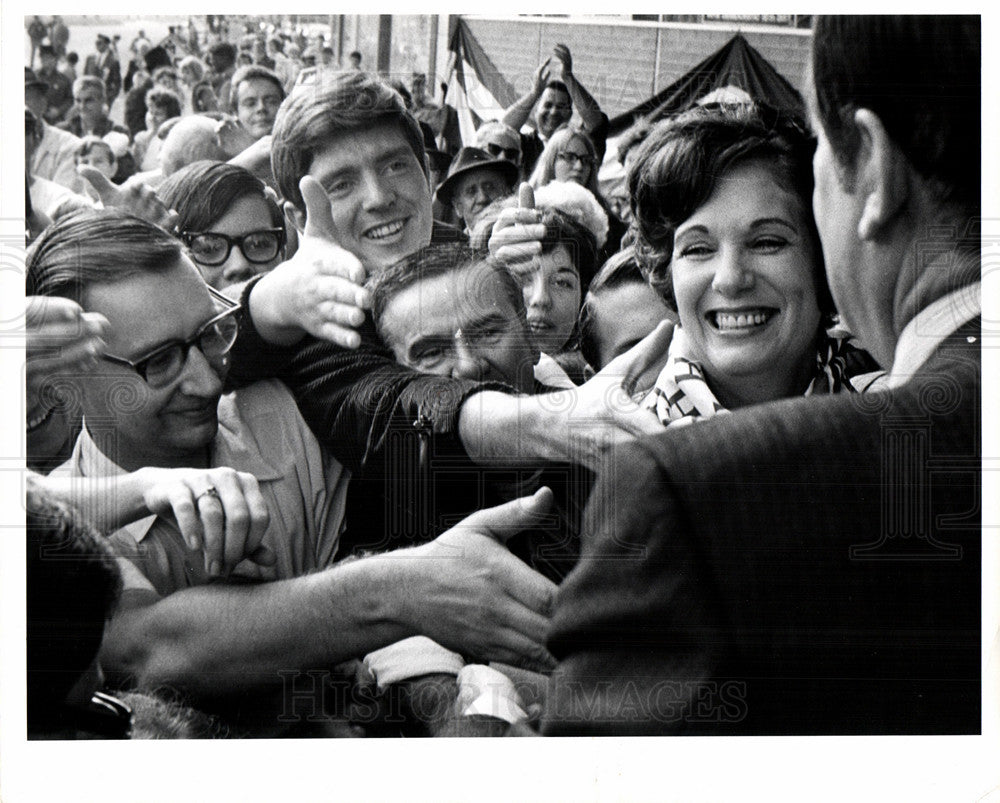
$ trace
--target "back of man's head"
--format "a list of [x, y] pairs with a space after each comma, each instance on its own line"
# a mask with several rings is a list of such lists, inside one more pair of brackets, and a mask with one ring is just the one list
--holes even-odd
[[979, 16], [895, 15], [891, 16], [841, 16], [819, 17], [814, 25], [812, 65], [817, 112], [832, 149], [850, 182], [849, 168], [861, 144], [853, 113], [863, 107], [875, 113], [918, 174], [934, 183], [936, 198], [961, 205], [966, 212], [978, 208], [980, 200], [980, 161], [981, 25]]
[[72, 92], [75, 98], [82, 90], [91, 89], [97, 91], [101, 97], [106, 97], [106, 92], [105, 85], [101, 79], [92, 75], [86, 75], [77, 78], [73, 83]]
[[233, 44], [226, 42], [219, 42], [212, 46], [209, 51], [210, 58], [212, 67], [215, 72], [220, 73], [225, 71], [233, 66], [236, 61], [236, 49]]
[[101, 210], [91, 209], [78, 210], [62, 216], [39, 237], [27, 259], [26, 294], [67, 298], [82, 304], [87, 287], [93, 284], [109, 284], [147, 272], [158, 272], [171, 268], [183, 255], [182, 243], [159, 227], [117, 209], [110, 208]]
[[423, 139], [418, 123], [406, 109], [402, 98], [388, 83], [367, 72], [347, 72], [327, 76], [319, 83], [302, 86], [286, 99], [277, 115], [272, 134], [271, 165], [281, 196], [303, 210], [304, 204], [299, 188], [299, 180], [309, 172], [313, 159], [329, 145], [332, 139], [347, 134], [363, 137], [376, 125], [397, 123], [426, 175], [428, 171]]
[[163, 175], [168, 176], [185, 166], [201, 160], [226, 161], [230, 157], [219, 142], [217, 134], [217, 124], [215, 120], [201, 115], [193, 115], [180, 119], [170, 130], [163, 142], [160, 154], [160, 168]]

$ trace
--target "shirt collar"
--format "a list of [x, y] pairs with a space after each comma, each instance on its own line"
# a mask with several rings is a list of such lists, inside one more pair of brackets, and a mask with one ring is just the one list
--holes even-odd
[[891, 388], [898, 387], [910, 380], [944, 340], [962, 326], [981, 314], [981, 285], [979, 281], [947, 294], [919, 312], [905, 327], [898, 338], [887, 386]]

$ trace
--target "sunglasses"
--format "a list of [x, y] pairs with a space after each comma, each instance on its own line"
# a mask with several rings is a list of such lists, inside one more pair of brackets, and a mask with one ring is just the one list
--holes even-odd
[[489, 142], [485, 147], [487, 152], [492, 156], [496, 158], [505, 158], [515, 163], [521, 154], [520, 150], [516, 148], [505, 148]]
[[255, 231], [237, 237], [215, 232], [201, 232], [184, 231], [179, 234], [197, 263], [211, 267], [222, 265], [228, 260], [233, 247], [237, 246], [247, 261], [256, 264], [266, 263], [276, 258], [285, 243], [286, 236], [284, 228], [275, 228]]
[[223, 310], [208, 321], [187, 340], [173, 340], [162, 344], [134, 361], [108, 354], [103, 355], [103, 360], [131, 368], [152, 388], [166, 387], [177, 379], [183, 371], [191, 347], [196, 345], [212, 368], [220, 373], [225, 367], [228, 354], [235, 342], [238, 332], [238, 324], [235, 316], [243, 308], [240, 304], [228, 298], [213, 288], [207, 287], [213, 299]]

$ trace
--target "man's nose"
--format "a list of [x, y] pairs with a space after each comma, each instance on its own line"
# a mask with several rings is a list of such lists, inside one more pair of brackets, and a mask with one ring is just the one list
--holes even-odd
[[224, 380], [220, 375], [221, 365], [213, 366], [208, 359], [197, 345], [193, 345], [189, 350], [183, 371], [181, 388], [187, 395], [206, 398], [221, 395]]
[[461, 379], [478, 380], [485, 378], [487, 367], [487, 362], [477, 349], [460, 338], [455, 343], [455, 358], [452, 369], [452, 377]]
[[369, 209], [375, 209], [391, 205], [396, 199], [395, 193], [391, 186], [377, 174], [369, 174], [363, 180], [364, 199], [365, 207]]

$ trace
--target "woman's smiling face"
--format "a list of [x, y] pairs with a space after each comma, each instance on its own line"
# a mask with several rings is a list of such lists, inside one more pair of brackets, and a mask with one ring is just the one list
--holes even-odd
[[710, 198], [675, 230], [671, 268], [673, 287], [681, 323], [712, 384], [733, 388], [764, 376], [781, 384], [794, 383], [808, 368], [822, 317], [817, 300], [818, 251], [809, 222], [810, 209], [802, 199], [779, 183], [765, 161], [757, 160], [737, 165], [718, 178]]

